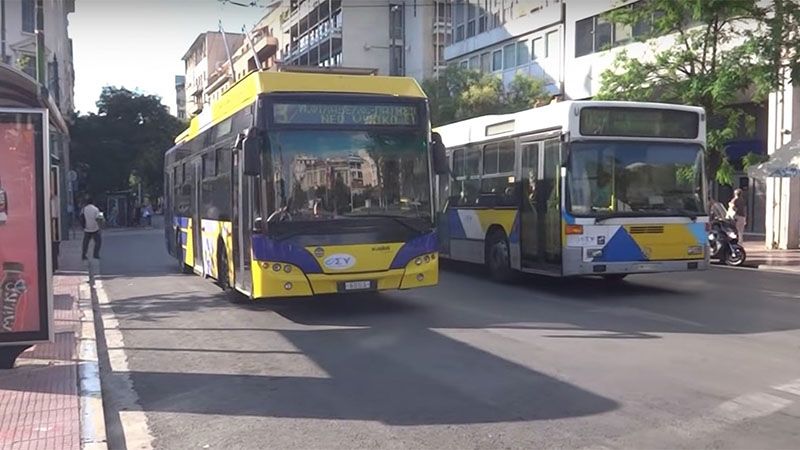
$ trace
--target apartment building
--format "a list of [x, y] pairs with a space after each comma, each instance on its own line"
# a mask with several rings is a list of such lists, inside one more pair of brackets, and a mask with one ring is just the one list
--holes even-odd
[[[51, 163], [51, 173], [55, 188], [53, 192], [53, 236], [56, 241], [68, 238], [70, 222], [62, 219], [71, 217], [74, 186], [72, 182], [68, 182], [70, 169], [69, 152], [69, 133], [67, 122], [74, 111], [74, 72], [72, 43], [68, 31], [68, 16], [75, 11], [75, 0], [50, 0], [42, 2], [41, 23], [37, 13], [35, 0], [3, 0], [2, 4], [3, 10], [0, 16], [0, 63], [21, 71], [44, 87], [50, 103], [54, 104], [60, 116], [51, 118], [60, 126], [52, 128], [50, 139]], [[39, 48], [36, 30], [42, 30], [43, 48]], [[37, 59], [40, 55], [44, 58], [43, 71], [38, 70]]]
[[210, 31], [199, 34], [182, 58], [185, 65], [186, 111], [189, 116], [198, 114], [209, 101], [207, 89], [209, 81], [209, 77], [225, 64], [228, 60], [228, 54], [234, 52], [241, 47], [244, 41], [244, 35], [240, 33], [224, 33], [217, 31]]
[[186, 111], [186, 84], [184, 75], [176, 75], [175, 78], [176, 100], [176, 107], [175, 114], [178, 119], [183, 120], [187, 120]]
[[[212, 102], [220, 98], [223, 93], [238, 80], [255, 70], [266, 70], [275, 66], [275, 58], [278, 48], [278, 40], [273, 35], [274, 29], [274, 19], [280, 12], [274, 12], [267, 15], [259, 21], [244, 39], [242, 45], [237, 48], [231, 50], [231, 59], [223, 62], [214, 72], [209, 75], [206, 86], [206, 96], [208, 102]], [[231, 71], [231, 62], [234, 66]]]
[[374, 70], [377, 74], [411, 76], [420, 80], [431, 76], [444, 67], [444, 48], [450, 41], [450, 27], [449, 14], [452, 9], [448, 1], [375, 0], [368, 2], [360, 0], [301, 0], [290, 2], [290, 8], [283, 14], [282, 30], [287, 39], [281, 42], [280, 61], [285, 65], [358, 68]]
[[499, 75], [507, 85], [517, 73], [523, 73], [545, 80], [547, 88], [554, 94], [563, 94], [565, 10], [563, 0], [453, 0], [452, 43], [444, 48], [446, 63]]

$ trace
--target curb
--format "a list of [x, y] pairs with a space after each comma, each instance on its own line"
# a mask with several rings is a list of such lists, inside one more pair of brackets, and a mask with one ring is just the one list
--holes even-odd
[[764, 272], [785, 274], [792, 275], [800, 275], [800, 268], [787, 268], [780, 266], [761, 265], [755, 266], [730, 266], [722, 264], [714, 265], [711, 267], [733, 270], [760, 271]]
[[98, 355], [93, 306], [90, 288], [87, 284], [82, 284], [79, 288], [79, 308], [82, 313], [81, 322], [81, 333], [79, 341], [79, 385], [80, 399], [81, 449], [107, 450], [107, 438]]

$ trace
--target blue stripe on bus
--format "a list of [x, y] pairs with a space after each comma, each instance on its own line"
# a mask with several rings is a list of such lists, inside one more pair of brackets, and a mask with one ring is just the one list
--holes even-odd
[[520, 242], [520, 215], [518, 212], [515, 217], [509, 237], [508, 236], [509, 243], [515, 244]]
[[593, 260], [596, 262], [611, 262], [634, 261], [646, 261], [647, 258], [639, 246], [623, 227], [619, 227], [615, 234], [611, 238], [603, 248], [602, 256]]
[[319, 264], [312, 254], [303, 248], [289, 243], [281, 242], [270, 239], [262, 235], [252, 235], [252, 250], [254, 259], [258, 261], [263, 261], [278, 262], [292, 264], [298, 267], [306, 274], [315, 273], [323, 273]]
[[436, 252], [438, 248], [438, 241], [436, 233], [429, 233], [424, 235], [417, 237], [406, 243], [402, 246], [396, 255], [390, 267], [392, 269], [397, 269], [404, 268], [416, 257], [431, 253]]
[[447, 218], [449, 226], [450, 238], [453, 239], [466, 239], [466, 233], [463, 227], [457, 210], [450, 207], [447, 212]]

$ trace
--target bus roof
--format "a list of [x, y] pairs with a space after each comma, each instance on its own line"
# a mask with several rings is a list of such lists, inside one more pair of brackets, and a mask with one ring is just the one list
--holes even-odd
[[589, 106], [609, 106], [614, 107], [671, 109], [696, 112], [700, 114], [704, 113], [703, 108], [694, 106], [649, 102], [605, 101], [580, 100], [582, 101], [565, 101], [508, 114], [481, 116], [437, 127], [433, 131], [438, 132], [442, 137], [442, 141], [448, 148], [457, 147], [473, 143], [478, 143], [506, 136], [512, 136], [530, 134], [558, 129], [568, 130], [570, 112], [578, 108]]
[[253, 103], [259, 95], [277, 92], [309, 92], [367, 94], [422, 98], [427, 97], [420, 86], [413, 78], [405, 77], [352, 75], [321, 73], [274, 72], [263, 71], [251, 73], [229, 88], [218, 100], [207, 107], [197, 116], [192, 119], [188, 128], [174, 140], [178, 143], [192, 139], [205, 129], [231, 116], [243, 108]]

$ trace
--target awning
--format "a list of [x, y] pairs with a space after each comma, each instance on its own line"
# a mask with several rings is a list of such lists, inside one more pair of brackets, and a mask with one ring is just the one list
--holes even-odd
[[777, 150], [771, 155], [769, 161], [747, 169], [748, 176], [752, 178], [764, 179], [768, 177], [800, 177], [800, 139], [795, 139]]

